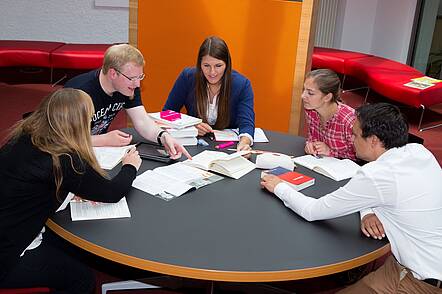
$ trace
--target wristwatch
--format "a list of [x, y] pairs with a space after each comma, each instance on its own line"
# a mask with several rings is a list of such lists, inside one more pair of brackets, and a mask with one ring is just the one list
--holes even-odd
[[162, 145], [161, 138], [164, 133], [168, 133], [167, 132], [166, 130], [163, 130], [159, 132], [157, 136], [157, 141], [159, 145]]

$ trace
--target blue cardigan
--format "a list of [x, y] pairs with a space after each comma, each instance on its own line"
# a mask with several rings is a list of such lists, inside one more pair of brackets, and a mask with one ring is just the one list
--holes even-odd
[[[230, 111], [230, 121], [229, 128], [239, 128], [239, 134], [248, 133], [253, 139], [255, 127], [254, 100], [254, 97], [250, 81], [238, 72], [232, 70], [232, 74], [231, 91], [229, 103]], [[163, 110], [173, 110], [179, 112], [184, 105], [188, 114], [192, 116], [197, 116], [197, 110], [195, 92], [195, 68], [185, 68], [178, 77], [173, 87], [163, 108]]]

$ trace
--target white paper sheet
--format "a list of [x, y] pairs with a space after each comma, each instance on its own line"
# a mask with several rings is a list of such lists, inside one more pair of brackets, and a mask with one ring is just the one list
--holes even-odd
[[71, 213], [71, 217], [72, 221], [89, 220], [103, 219], [120, 218], [126, 218], [131, 216], [127, 203], [126, 199], [124, 196], [119, 202], [115, 203], [103, 203], [87, 201], [70, 201]]

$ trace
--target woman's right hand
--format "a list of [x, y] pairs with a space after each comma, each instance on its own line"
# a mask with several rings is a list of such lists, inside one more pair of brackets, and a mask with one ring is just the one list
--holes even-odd
[[308, 154], [312, 155], [316, 155], [316, 152], [313, 142], [307, 142], [305, 146], [305, 153]]
[[198, 132], [198, 136], [203, 136], [209, 133], [213, 132], [213, 130], [211, 126], [208, 124], [203, 122], [195, 126], [197, 128]]
[[130, 164], [132, 165], [136, 168], [137, 172], [141, 164], [142, 160], [139, 155], [138, 152], [135, 147], [133, 148], [131, 148], [123, 158], [122, 160], [122, 164]]

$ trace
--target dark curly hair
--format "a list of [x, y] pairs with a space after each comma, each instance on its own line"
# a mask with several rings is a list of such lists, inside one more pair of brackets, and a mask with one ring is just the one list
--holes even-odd
[[359, 122], [362, 133], [362, 137], [366, 138], [372, 135], [377, 136], [382, 143], [385, 149], [403, 146], [408, 143], [408, 130], [409, 128], [405, 118], [400, 111], [398, 107], [387, 103], [376, 103], [374, 104], [369, 104], [363, 105], [356, 109], [356, 116]]

